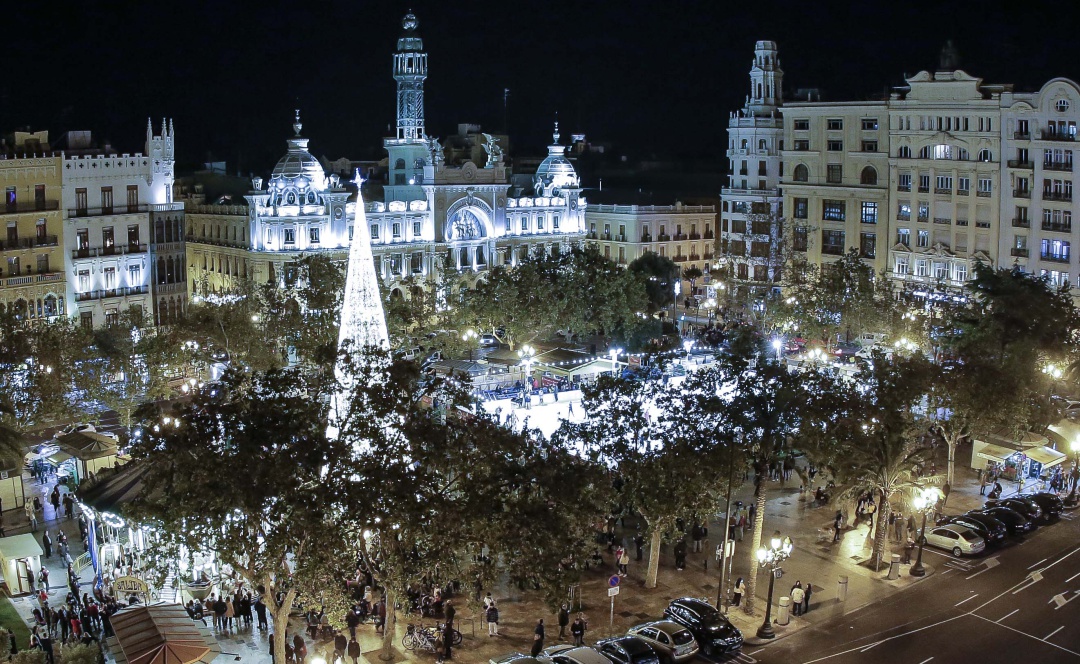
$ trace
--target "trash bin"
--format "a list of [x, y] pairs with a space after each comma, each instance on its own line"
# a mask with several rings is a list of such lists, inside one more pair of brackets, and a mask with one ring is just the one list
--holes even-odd
[[839, 576], [838, 583], [837, 599], [841, 602], [846, 601], [846, 597], [848, 585], [848, 576], [844, 575]]
[[776, 623], [779, 625], [788, 625], [790, 618], [791, 598], [787, 596], [779, 597], [779, 602]]
[[891, 562], [887, 578], [890, 580], [894, 580], [899, 578], [900, 556], [899, 554], [892, 554], [891, 558]]

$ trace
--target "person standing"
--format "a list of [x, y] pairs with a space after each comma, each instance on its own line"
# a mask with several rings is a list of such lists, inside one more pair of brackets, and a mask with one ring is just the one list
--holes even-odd
[[675, 566], [677, 570], [681, 571], [685, 569], [685, 563], [687, 552], [687, 545], [684, 536], [676, 544], [674, 548]]
[[262, 629], [268, 629], [267, 616], [266, 612], [267, 608], [262, 599], [261, 595], [256, 599], [254, 607], [258, 618], [258, 626]]
[[443, 628], [442, 636], [443, 646], [443, 659], [446, 660], [452, 659], [452, 645], [454, 638], [454, 631], [449, 621], [447, 621]]
[[47, 593], [51, 590], [49, 580], [49, 571], [46, 566], [41, 566], [39, 574], [39, 580], [42, 586]]
[[47, 664], [55, 664], [55, 660], [52, 639], [48, 632], [44, 632], [38, 636], [38, 642], [41, 649], [45, 654]]
[[804, 589], [804, 596], [802, 614], [808, 613], [810, 605], [811, 596], [813, 591], [812, 584], [808, 582]]
[[498, 630], [499, 612], [495, 602], [492, 598], [485, 613], [485, 619], [488, 625], [488, 631], [489, 637], [499, 636]]
[[636, 560], [640, 563], [643, 559], [643, 552], [644, 538], [639, 529], [634, 537], [633, 542], [636, 548]]
[[47, 531], [47, 530], [43, 533], [42, 542], [42, 547], [45, 553], [46, 559], [51, 559], [52, 551], [52, 540]]
[[834, 519], [834, 533], [833, 542], [838, 542], [840, 541], [843, 524], [843, 515], [841, 510], [837, 510]]
[[358, 659], [361, 654], [361, 649], [357, 641], [354, 637], [350, 639], [347, 648], [348, 657], [352, 659], [353, 664], [358, 664]]
[[544, 636], [545, 638], [544, 622], [543, 618], [540, 618], [534, 630], [533, 642], [531, 650], [531, 655], [535, 657], [539, 656], [544, 646]]
[[797, 581], [791, 590], [790, 597], [794, 616], [799, 616], [802, 612], [803, 602], [805, 598], [805, 593], [801, 586], [801, 582]]
[[743, 577], [739, 577], [734, 585], [732, 605], [737, 607], [741, 605], [742, 598], [745, 593], [745, 583]]
[[628, 573], [628, 569], [629, 557], [628, 552], [624, 549], [620, 549], [620, 554], [618, 559], [619, 575], [622, 577], [626, 577]]
[[24, 506], [24, 510], [32, 531], [33, 532], [37, 531], [38, 522], [36, 513], [31, 502], [26, 502]]
[[584, 636], [587, 630], [587, 621], [586, 621], [583, 613], [579, 613], [573, 624], [571, 626], [571, 635], [574, 637], [574, 646], [584, 646]]
[[445, 620], [446, 624], [452, 626], [454, 622], [456, 615], [456, 609], [453, 604], [451, 600], [447, 599], [444, 606], [444, 610]]
[[563, 602], [558, 613], [558, 619], [559, 631], [558, 638], [561, 640], [565, 639], [565, 632], [566, 628], [569, 623], [569, 609], [567, 604]]

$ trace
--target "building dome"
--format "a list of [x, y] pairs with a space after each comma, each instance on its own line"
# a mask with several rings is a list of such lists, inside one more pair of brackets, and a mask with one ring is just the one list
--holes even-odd
[[320, 195], [328, 189], [328, 180], [322, 165], [308, 150], [308, 139], [300, 136], [301, 126], [298, 113], [293, 127], [298, 135], [287, 140], [288, 151], [276, 164], [268, 181], [267, 190], [271, 195], [271, 204], [284, 205], [316, 204], [320, 202]]
[[557, 196], [562, 190], [578, 188], [580, 181], [572, 164], [565, 156], [565, 147], [559, 144], [558, 122], [556, 123], [553, 138], [553, 144], [548, 147], [548, 155], [539, 165], [533, 180], [535, 192], [539, 196]]

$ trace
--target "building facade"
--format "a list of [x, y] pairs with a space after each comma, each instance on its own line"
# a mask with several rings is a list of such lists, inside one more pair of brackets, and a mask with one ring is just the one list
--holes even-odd
[[17, 132], [10, 145], [5, 145], [0, 165], [0, 188], [4, 193], [4, 203], [0, 210], [0, 219], [4, 226], [4, 234], [0, 239], [0, 310], [10, 311], [27, 320], [46, 320], [65, 315], [68, 299], [65, 279], [62, 217], [60, 212], [62, 155], [50, 149], [47, 132]]
[[[511, 265], [535, 251], [557, 252], [584, 238], [585, 199], [581, 195], [580, 181], [565, 154], [556, 123], [553, 141], [528, 190], [513, 187], [499, 139], [467, 124], [443, 143], [427, 134], [423, 87], [429, 65], [415, 16], [406, 15], [392, 65], [397, 86], [395, 135], [384, 140], [389, 160], [382, 200], [364, 201], [367, 223], [377, 272], [391, 297], [408, 297], [412, 289], [436, 282], [444, 270], [460, 271], [474, 284], [493, 265]], [[328, 174], [310, 153], [298, 117], [286, 152], [265, 184], [257, 178], [244, 206], [209, 206], [202, 202], [189, 202], [187, 221], [188, 280], [196, 293], [226, 289], [240, 278], [285, 283], [290, 266], [306, 253], [325, 252], [343, 261], [353, 234], [354, 205], [338, 174]]]
[[782, 151], [784, 147], [783, 119], [781, 115], [783, 74], [780, 65], [776, 43], [771, 41], [757, 41], [750, 73], [750, 92], [742, 109], [729, 115], [727, 153], [730, 174], [728, 184], [721, 192], [720, 255], [734, 286], [754, 290], [770, 288], [780, 279], [783, 206], [780, 185], [783, 169]]
[[[68, 315], [78, 318], [83, 325], [97, 327], [116, 321], [121, 311], [137, 306], [147, 315], [160, 322], [162, 316], [151, 293], [151, 285], [158, 276], [155, 272], [156, 229], [159, 220], [165, 226], [165, 219], [182, 220], [183, 208], [172, 201], [174, 170], [174, 138], [172, 127], [163, 121], [161, 135], [155, 136], [148, 122], [145, 154], [117, 154], [86, 150], [81, 155], [64, 155], [62, 207], [64, 222], [64, 243], [68, 284]], [[173, 234], [173, 243], [161, 242], [166, 264], [183, 259], [182, 241]], [[176, 302], [176, 292], [169, 295]], [[174, 263], [173, 276], [178, 273]]]

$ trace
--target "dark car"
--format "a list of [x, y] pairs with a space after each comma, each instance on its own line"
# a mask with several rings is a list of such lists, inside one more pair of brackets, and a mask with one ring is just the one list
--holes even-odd
[[685, 597], [672, 601], [664, 612], [664, 617], [685, 626], [693, 635], [699, 644], [701, 653], [707, 656], [736, 652], [742, 648], [743, 640], [741, 632], [736, 628], [708, 602], [702, 599]]
[[980, 523], [989, 530], [998, 532], [1004, 535], [1009, 533], [1006, 524], [996, 517], [976, 511], [971, 511], [961, 516]]
[[1021, 514], [1005, 506], [992, 506], [979, 511], [974, 511], [971, 513], [979, 513], [988, 515], [1004, 523], [1010, 535], [1021, 535], [1034, 529], [1034, 525], [1025, 517]]
[[614, 664], [659, 664], [659, 657], [652, 647], [643, 639], [633, 636], [622, 636], [598, 641], [594, 647], [597, 650]]
[[1033, 522], [1038, 521], [1043, 519], [1043, 512], [1037, 503], [1023, 496], [1013, 496], [1008, 498], [987, 500], [986, 506], [1002, 506], [1007, 507], [1019, 513]]
[[940, 526], [950, 524], [964, 526], [972, 530], [986, 541], [987, 545], [999, 543], [1006, 538], [1007, 531], [1004, 525], [997, 521], [997, 526], [991, 526], [984, 523], [967, 515], [955, 515], [953, 516], [944, 516], [938, 519], [936, 524]]
[[1030, 500], [1036, 503], [1043, 511], [1044, 517], [1048, 520], [1058, 518], [1064, 509], [1064, 505], [1063, 501], [1057, 494], [1050, 492], [1037, 492], [1027, 496]]

